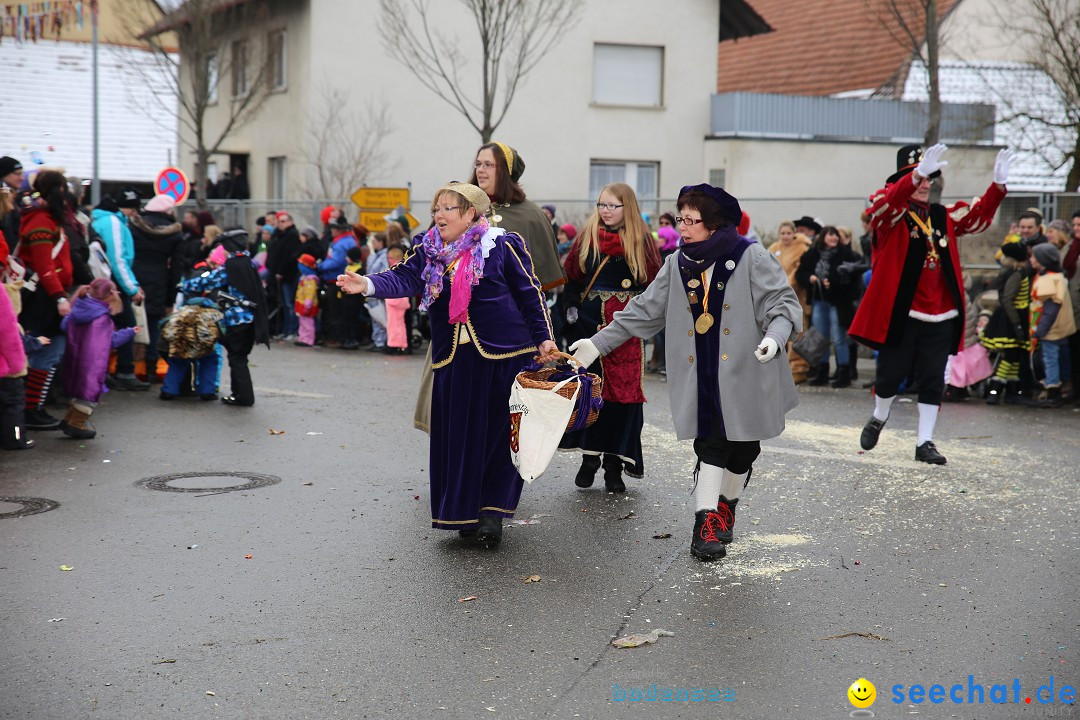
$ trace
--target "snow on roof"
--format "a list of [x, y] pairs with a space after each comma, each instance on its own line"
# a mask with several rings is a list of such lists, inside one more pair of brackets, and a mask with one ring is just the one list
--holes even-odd
[[[4, 42], [0, 47], [0, 64], [4, 69], [4, 91], [0, 96], [0, 154], [11, 155], [29, 167], [36, 164], [62, 167], [67, 174], [90, 179], [92, 172], [92, 45], [84, 43], [44, 41], [33, 43]], [[129, 68], [133, 57], [140, 59], [143, 68], [155, 68], [153, 57], [147, 52], [103, 44], [99, 46], [100, 179], [120, 181], [152, 181], [176, 157], [177, 135], [176, 99], [167, 92], [172, 82], [165, 75], [149, 84], [145, 75]]]
[[[1049, 76], [1031, 65], [1014, 62], [983, 62], [973, 64], [956, 61], [942, 61], [939, 65], [939, 79], [942, 102], [984, 103], [996, 105], [995, 143], [1012, 147], [1016, 154], [1010, 172], [1010, 189], [1045, 192], [1063, 191], [1069, 166], [1053, 169], [1064, 160], [1064, 149], [1075, 146], [1075, 135], [1064, 129], [1051, 129], [1016, 115], [1026, 112], [1058, 122], [1066, 121], [1065, 109], [1060, 103], [1061, 93]], [[926, 101], [928, 97], [926, 69], [920, 62], [914, 62], [910, 68], [903, 94], [903, 100]]]

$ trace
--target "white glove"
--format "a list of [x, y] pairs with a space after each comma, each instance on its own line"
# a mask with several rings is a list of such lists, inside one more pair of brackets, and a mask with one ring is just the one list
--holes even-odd
[[943, 169], [949, 163], [940, 159], [948, 148], [945, 144], [939, 143], [927, 149], [923, 154], [920, 162], [916, 169], [917, 174], [923, 178], [927, 178], [934, 173]]
[[573, 355], [581, 364], [585, 368], [587, 368], [600, 357], [600, 353], [591, 339], [581, 339], [572, 344], [569, 349]]
[[759, 345], [757, 346], [755, 356], [759, 363], [765, 364], [776, 357], [779, 352], [779, 345], [775, 339], [771, 337], [764, 337]]
[[1004, 148], [999, 152], [995, 161], [993, 176], [994, 183], [1004, 185], [1007, 183], [1012, 156], [1012, 151], [1008, 148]]

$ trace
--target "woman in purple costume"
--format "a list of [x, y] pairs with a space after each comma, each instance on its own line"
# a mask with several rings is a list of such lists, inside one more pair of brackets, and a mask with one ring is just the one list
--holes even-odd
[[491, 203], [485, 192], [475, 185], [453, 182], [437, 190], [431, 206], [432, 228], [416, 238], [406, 257], [392, 269], [369, 276], [346, 272], [336, 280], [344, 292], [384, 299], [422, 295], [421, 309], [427, 309], [431, 324], [434, 377], [432, 402], [430, 454], [430, 490], [433, 528], [457, 529], [463, 537], [476, 537], [490, 545], [501, 540], [502, 518], [513, 517], [524, 483], [511, 462], [508, 400], [515, 375], [539, 352], [542, 360], [553, 359], [557, 350], [543, 293], [526, 245], [519, 235], [490, 227], [484, 216]]

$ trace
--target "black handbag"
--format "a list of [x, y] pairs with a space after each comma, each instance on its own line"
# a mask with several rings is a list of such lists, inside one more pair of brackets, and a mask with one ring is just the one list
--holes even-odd
[[810, 326], [800, 335], [795, 340], [792, 345], [792, 350], [812, 365], [817, 363], [824, 355], [829, 346], [829, 340], [822, 335], [816, 328]]

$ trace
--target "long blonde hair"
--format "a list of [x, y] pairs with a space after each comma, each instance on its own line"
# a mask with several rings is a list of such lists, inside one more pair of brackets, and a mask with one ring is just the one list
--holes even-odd
[[[607, 192], [613, 195], [623, 207], [623, 225], [617, 230], [623, 245], [627, 265], [638, 284], [647, 281], [647, 253], [650, 247], [655, 254], [655, 243], [642, 217], [634, 190], [626, 183], [612, 183], [603, 187], [599, 195]], [[584, 273], [589, 256], [599, 257], [598, 229], [601, 222], [598, 212], [594, 212], [583, 228], [579, 245], [579, 264]]]

